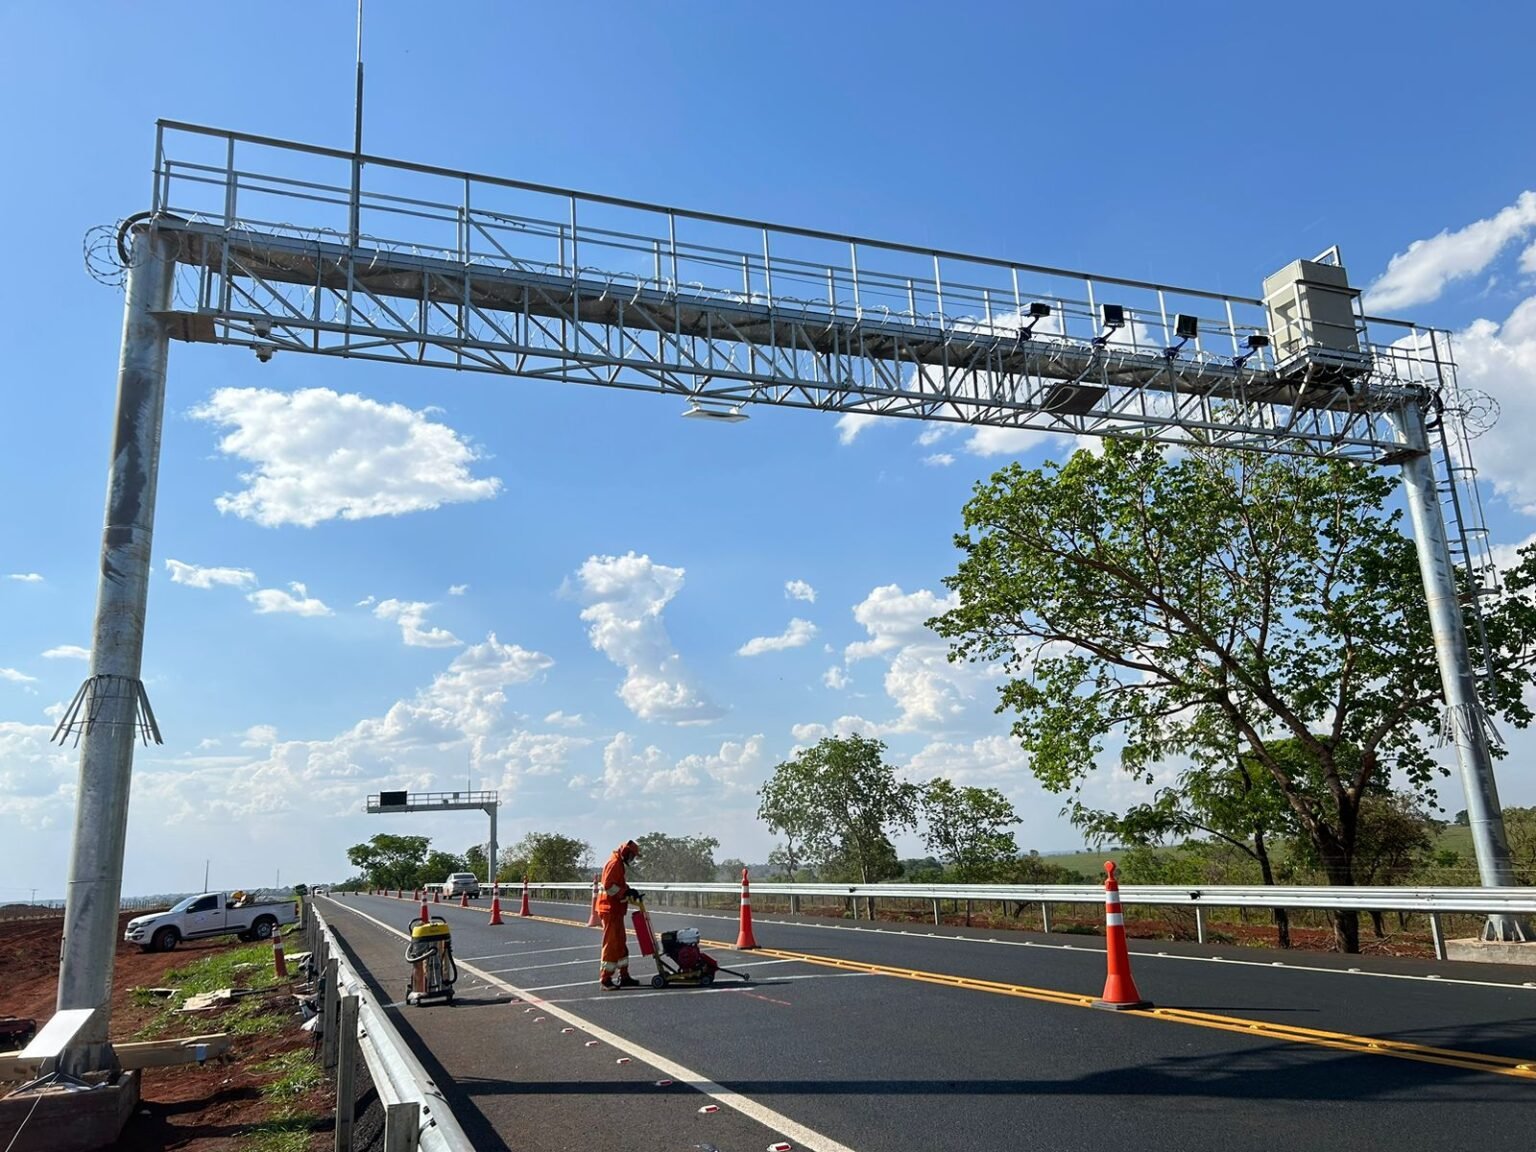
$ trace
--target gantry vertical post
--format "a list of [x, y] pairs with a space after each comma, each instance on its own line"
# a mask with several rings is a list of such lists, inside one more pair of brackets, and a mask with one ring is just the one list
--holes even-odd
[[172, 239], [145, 222], [132, 230], [112, 448], [89, 679], [82, 688], [72, 723], [60, 725], [60, 735], [78, 731], [80, 743], [78, 790], [57, 999], [57, 1009], [97, 1009], [89, 1028], [79, 1035], [84, 1044], [67, 1055], [65, 1070], [77, 1072], [112, 1066], [116, 1062], [108, 1043], [113, 965], [116, 948], [133, 755], [144, 695], [140, 678], [158, 466], [162, 432], [169, 336], [159, 315], [171, 307], [174, 279]]
[[497, 893], [498, 868], [497, 855], [498, 851], [497, 832], [497, 814], [498, 802], [492, 801], [485, 809], [489, 816], [490, 823], [488, 851], [488, 878], [493, 898]]
[[[1392, 424], [1405, 450], [1401, 466], [1405, 493], [1413, 527], [1445, 702], [1444, 733], [1454, 742], [1462, 775], [1468, 816], [1481, 884], [1490, 888], [1516, 885], [1490, 755], [1484, 716], [1478, 697], [1447, 533], [1437, 493], [1422, 400], [1412, 400], [1391, 414]], [[1523, 938], [1523, 926], [1513, 916], [1491, 915], [1484, 928], [1484, 939], [1507, 940]]]

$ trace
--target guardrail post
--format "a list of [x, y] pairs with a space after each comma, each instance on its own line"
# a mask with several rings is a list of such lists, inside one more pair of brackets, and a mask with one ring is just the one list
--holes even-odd
[[1050, 904], [1042, 901], [1041, 906], [1042, 928], [1043, 933], [1050, 934], [1052, 930], [1051, 923], [1051, 919]]
[[386, 1105], [384, 1125], [384, 1152], [416, 1152], [419, 1141], [420, 1122], [419, 1118], [420, 1110], [419, 1105], [415, 1100]]
[[1194, 910], [1196, 919], [1197, 941], [1201, 944], [1207, 943], [1207, 935], [1204, 909], [1197, 905]]
[[940, 926], [939, 900], [936, 897], [932, 902], [933, 922], [935, 926]]
[[339, 965], [336, 959], [328, 957], [324, 970], [324, 987], [321, 1022], [322, 1032], [322, 1068], [329, 1073], [337, 1067], [337, 1045], [339, 996], [338, 991]]
[[356, 995], [347, 995], [340, 1000], [340, 1024], [337, 1034], [337, 1056], [336, 1079], [337, 1107], [335, 1123], [335, 1152], [352, 1152], [355, 1111], [355, 1085], [354, 1080], [358, 1051], [358, 1023], [359, 1001]]
[[1448, 956], [1445, 944], [1441, 914], [1437, 912], [1432, 912], [1428, 914], [1436, 959], [1446, 960]]

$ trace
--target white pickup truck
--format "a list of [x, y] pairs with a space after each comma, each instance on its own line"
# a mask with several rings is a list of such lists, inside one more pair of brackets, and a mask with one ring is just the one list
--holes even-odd
[[277, 928], [297, 922], [297, 904], [292, 900], [261, 900], [241, 892], [230, 893], [215, 892], [186, 897], [167, 911], [137, 917], [129, 921], [123, 939], [148, 951], [170, 951], [181, 941], [233, 934], [245, 941], [269, 939]]

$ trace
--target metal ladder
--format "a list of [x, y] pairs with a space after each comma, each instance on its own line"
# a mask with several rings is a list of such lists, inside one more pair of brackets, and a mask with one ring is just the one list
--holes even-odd
[[[1456, 385], [1456, 368], [1448, 344], [1435, 333], [1427, 333], [1440, 377], [1436, 412], [1429, 430], [1436, 485], [1451, 554], [1463, 582], [1460, 604], [1473, 656], [1474, 676], [1480, 688], [1494, 676], [1491, 651], [1487, 637], [1482, 602], [1500, 592], [1498, 569], [1493, 559], [1490, 535], [1477, 482], [1477, 471], [1471, 452], [1466, 398]], [[1482, 718], [1489, 740], [1498, 747], [1505, 743], [1486, 713]]]

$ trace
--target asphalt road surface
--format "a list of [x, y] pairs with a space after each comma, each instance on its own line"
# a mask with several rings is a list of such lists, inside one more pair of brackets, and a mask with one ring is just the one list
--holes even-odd
[[[456, 1005], [405, 1006], [404, 932], [417, 907], [407, 898], [347, 896], [322, 902], [321, 909], [449, 1099], [476, 1149], [759, 1152], [779, 1142], [821, 1152], [953, 1149], [969, 1152], [1315, 1148], [1444, 1151], [1513, 1138], [1536, 1127], [1536, 969], [1136, 943], [1133, 976], [1153, 1011], [1111, 1013], [1089, 1006], [1104, 982], [1103, 941], [1089, 937], [912, 929], [758, 916], [756, 953], [735, 951], [735, 917], [652, 911], [657, 931], [693, 923], [720, 964], [752, 973], [745, 985], [722, 974], [714, 988], [598, 990], [597, 930], [585, 928], [586, 907], [535, 901], [532, 916], [489, 927], [486, 907], [431, 906], [450, 922], [461, 974]], [[635, 953], [631, 970], [645, 982], [655, 967]]]

